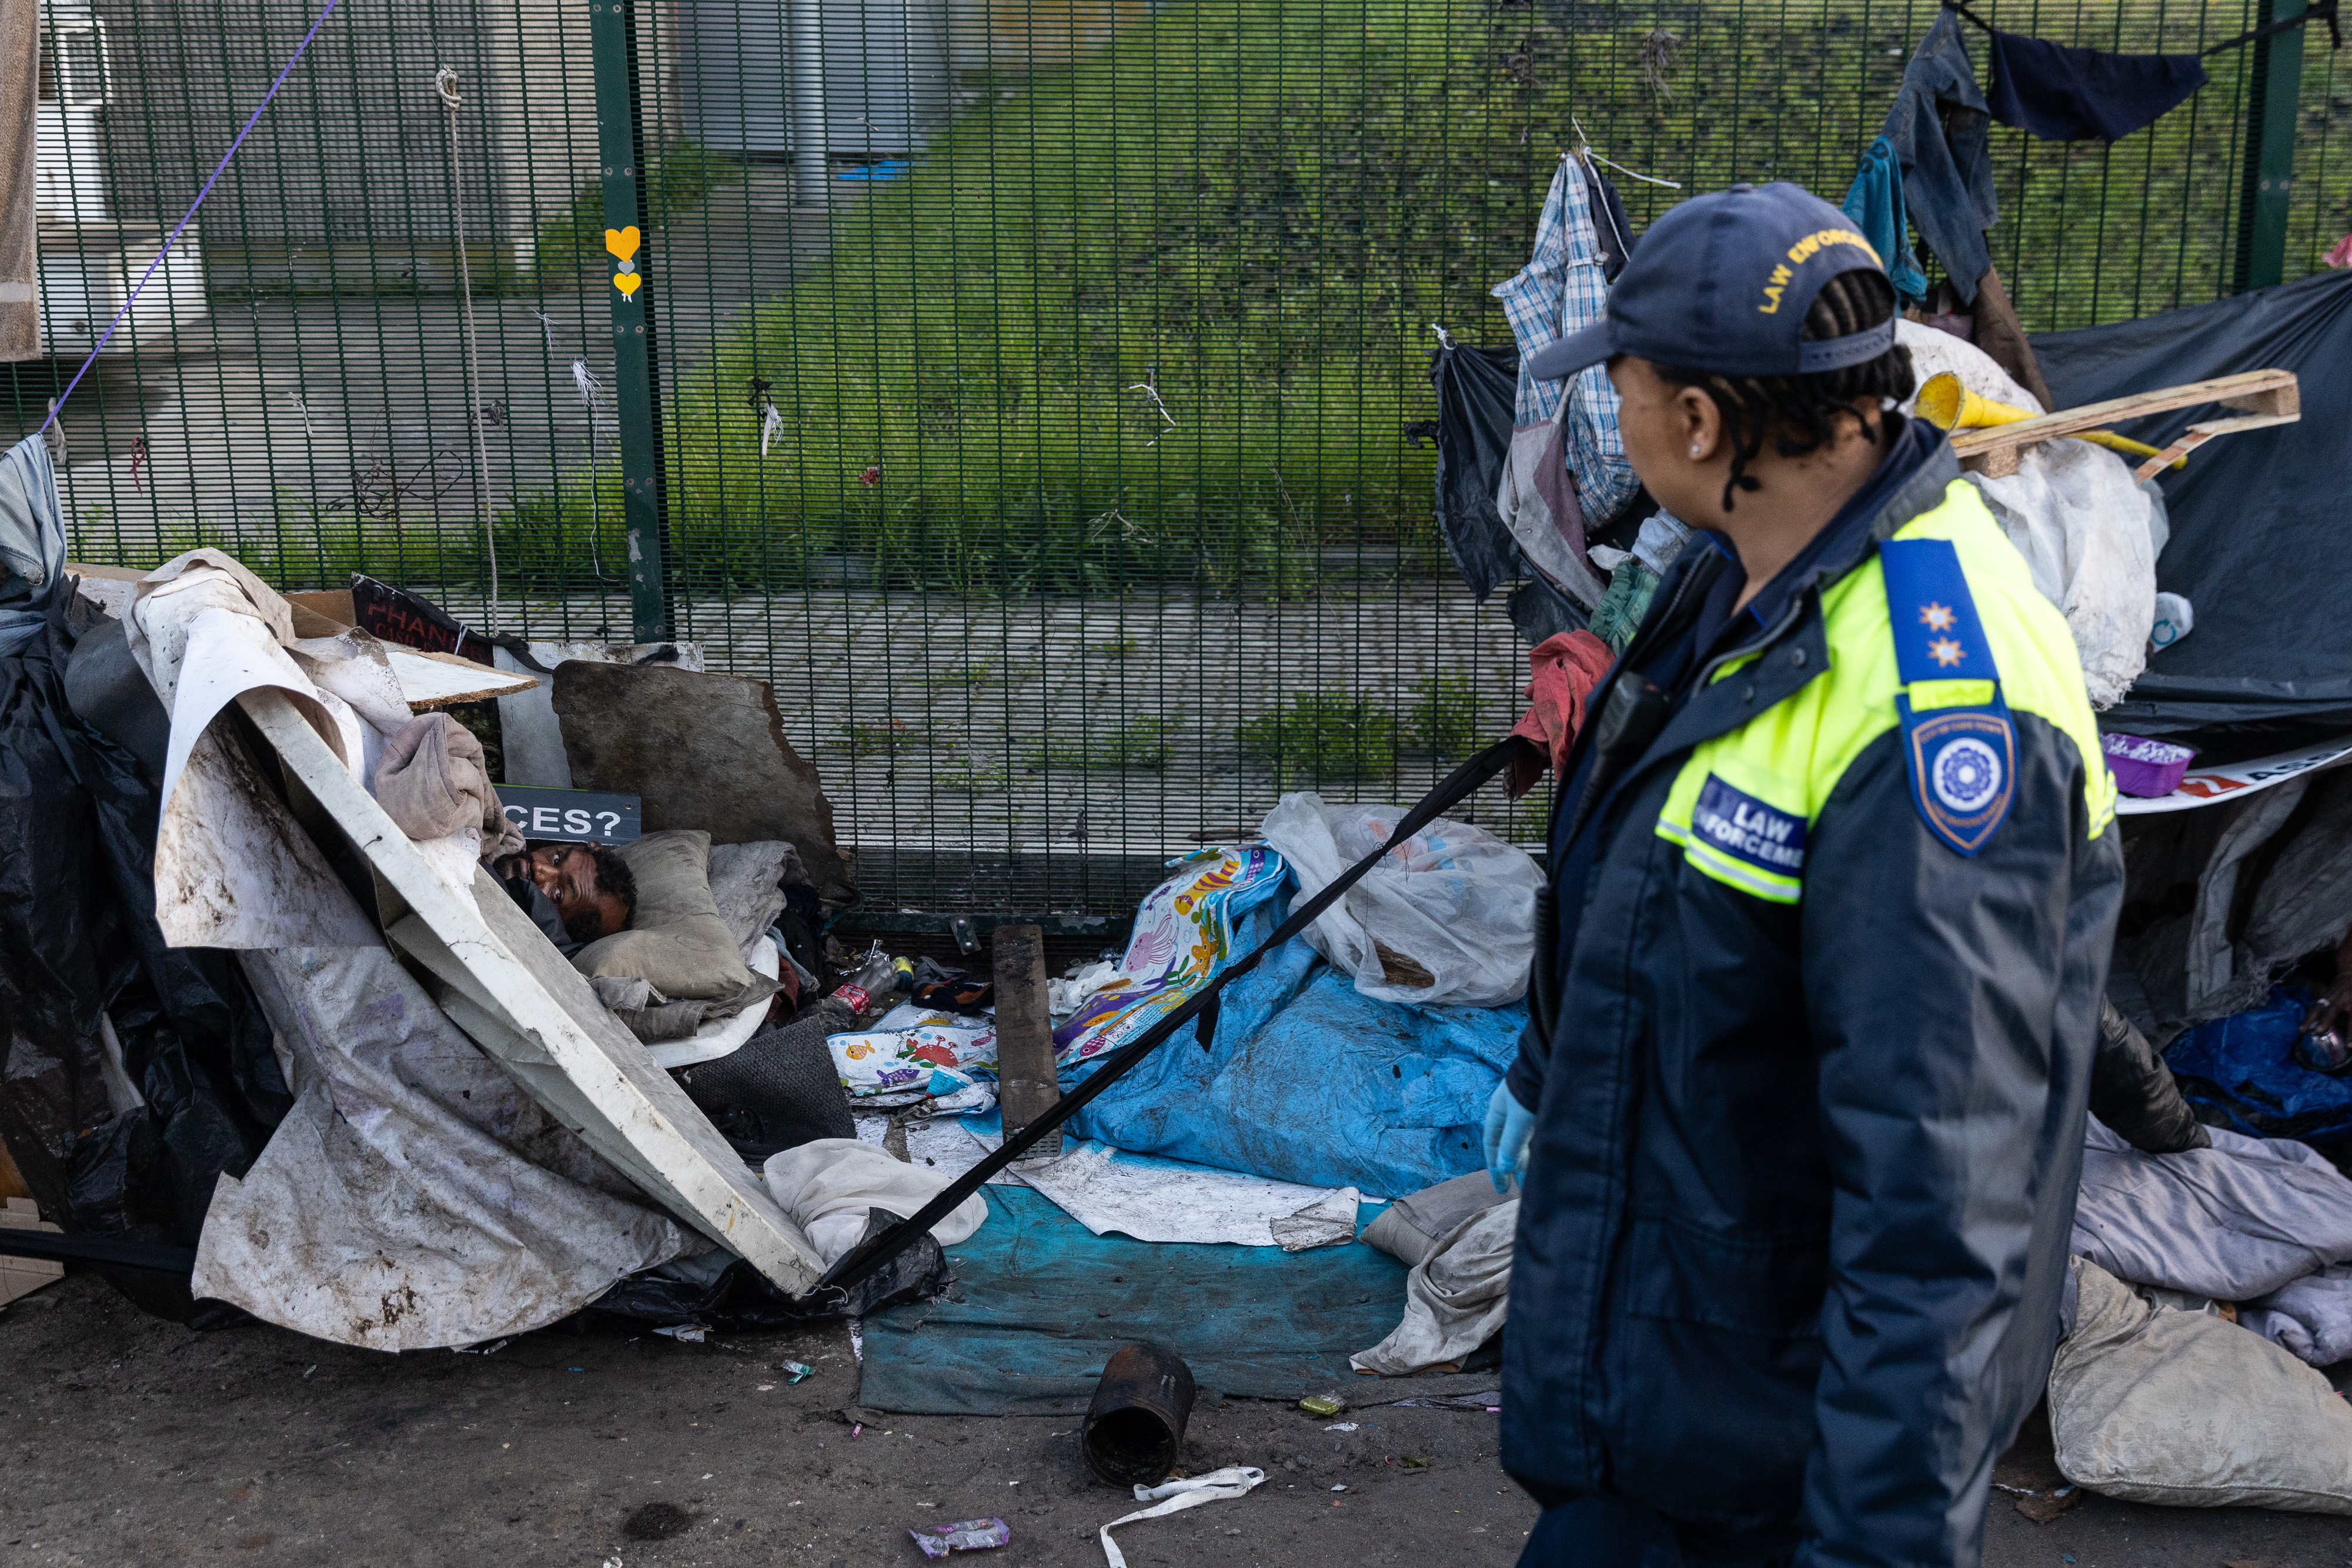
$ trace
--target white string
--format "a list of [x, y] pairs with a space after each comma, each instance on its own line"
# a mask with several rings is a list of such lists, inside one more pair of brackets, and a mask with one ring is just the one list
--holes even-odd
[[1601, 155], [1592, 146], [1579, 120], [1572, 114], [1570, 122], [1578, 140], [1576, 152], [1632, 178], [1665, 188], [1679, 190], [1683, 188], [1679, 183], [1642, 173]]
[[482, 507], [489, 579], [489, 619], [495, 625], [499, 597], [499, 571], [494, 534], [495, 510], [489, 489], [484, 416], [480, 398], [476, 332], [471, 305], [469, 265], [463, 240], [459, 181], [457, 73], [445, 66], [436, 72], [433, 84], [446, 109], [450, 173], [451, 232], [461, 283], [461, 323], [466, 352], [467, 392], [475, 455], [477, 493]]
[[572, 377], [587, 410], [589, 465], [588, 486], [591, 507], [590, 546], [593, 575], [600, 584], [607, 580], [602, 575], [597, 539], [601, 525], [594, 451], [596, 419], [603, 389], [601, 382], [590, 371], [583, 359], [573, 359], [572, 365]]
[[1243, 1497], [1265, 1479], [1265, 1471], [1251, 1467], [1231, 1467], [1200, 1477], [1171, 1481], [1156, 1488], [1135, 1487], [1137, 1500], [1166, 1500], [1154, 1507], [1133, 1512], [1105, 1524], [1098, 1532], [1108, 1568], [1129, 1568], [1126, 1560], [1109, 1533], [1114, 1528], [1142, 1520], [1162, 1517], [1202, 1504]]

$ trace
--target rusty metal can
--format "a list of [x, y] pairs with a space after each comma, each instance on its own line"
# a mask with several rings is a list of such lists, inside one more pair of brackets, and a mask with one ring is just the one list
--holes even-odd
[[1156, 1343], [1139, 1343], [1123, 1347], [1108, 1361], [1081, 1431], [1081, 1448], [1089, 1468], [1101, 1479], [1115, 1486], [1154, 1486], [1166, 1479], [1181, 1458], [1183, 1436], [1195, 1396], [1195, 1383], [1188, 1366], [1171, 1349]]

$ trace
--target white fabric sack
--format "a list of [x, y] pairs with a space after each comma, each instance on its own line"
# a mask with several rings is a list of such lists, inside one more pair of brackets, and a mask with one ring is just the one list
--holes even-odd
[[[828, 1267], [847, 1253], [865, 1234], [870, 1209], [877, 1207], [908, 1218], [952, 1184], [955, 1176], [944, 1170], [910, 1165], [873, 1145], [853, 1139], [818, 1139], [770, 1157], [761, 1171], [773, 1198], [805, 1234]], [[953, 1246], [976, 1231], [988, 1217], [986, 1197], [974, 1193], [931, 1229], [941, 1246]]]
[[2180, 1507], [2257, 1506], [2295, 1511], [2352, 1515], [2352, 1411], [2323, 1375], [2261, 1336], [2215, 1315], [2152, 1306], [2094, 1263], [2074, 1258], [2077, 1301], [2074, 1331], [2058, 1345], [2049, 1382], [2049, 1411], [2058, 1468], [2075, 1484], [2126, 1500]]
[[1391, 1376], [1409, 1375], [1442, 1363], [1459, 1363], [1501, 1329], [1506, 1314], [1518, 1201], [1514, 1197], [1460, 1222], [1438, 1240], [1433, 1253], [1407, 1274], [1405, 1311], [1398, 1327], [1378, 1345], [1349, 1357], [1355, 1371]]
[[[2151, 503], [2123, 457], [2088, 442], [2062, 437], [2023, 450], [2017, 474], [2000, 478], [1969, 475], [2006, 536], [2026, 559], [2037, 589], [2063, 613], [2077, 646], [2092, 703], [2102, 709], [2117, 702], [2143, 670], [2155, 616], [2156, 575]], [[1915, 371], [1921, 385], [1937, 373], [1954, 373], [1971, 392], [2037, 413], [2046, 412], [1981, 350], [1947, 332], [1908, 321], [1897, 321], [1898, 341], [1911, 350]]]
[[[1370, 998], [1413, 1004], [1493, 1007], [1517, 1000], [1525, 993], [1532, 952], [1535, 901], [1543, 876], [1528, 853], [1472, 825], [1440, 819], [1392, 852], [1308, 929], [1307, 940]], [[1286, 794], [1262, 822], [1262, 834], [1297, 873], [1301, 903], [1387, 841], [1406, 812], [1404, 808], [1381, 805], [1326, 806], [1317, 793]]]

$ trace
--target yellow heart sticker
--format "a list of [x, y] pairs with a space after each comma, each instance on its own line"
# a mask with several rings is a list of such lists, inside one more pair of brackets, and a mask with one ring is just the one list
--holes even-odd
[[641, 242], [640, 231], [635, 225], [617, 230], [608, 228], [605, 232], [605, 242], [608, 252], [624, 261], [633, 258]]
[[642, 282], [642, 275], [633, 272], [625, 274], [616, 275], [614, 279], [614, 286], [627, 298], [632, 297]]

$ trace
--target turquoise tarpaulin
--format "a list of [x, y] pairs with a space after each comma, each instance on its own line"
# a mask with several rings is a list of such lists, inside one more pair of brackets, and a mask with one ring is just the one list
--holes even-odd
[[1086, 1410], [1108, 1356], [1128, 1343], [1149, 1339], [1170, 1346], [1190, 1364], [1203, 1402], [1224, 1396], [1289, 1399], [1333, 1390], [1352, 1400], [1450, 1394], [1495, 1378], [1423, 1377], [1375, 1380], [1352, 1372], [1348, 1356], [1376, 1344], [1394, 1328], [1402, 1312], [1404, 1266], [1360, 1241], [1293, 1254], [1270, 1247], [1144, 1243], [1117, 1235], [1095, 1236], [1040, 1195], [1024, 1187], [987, 1186], [990, 1218], [975, 1234], [947, 1250], [958, 1280], [952, 1299], [906, 1303], [864, 1320], [863, 1405], [908, 1414], [1078, 1415]]

